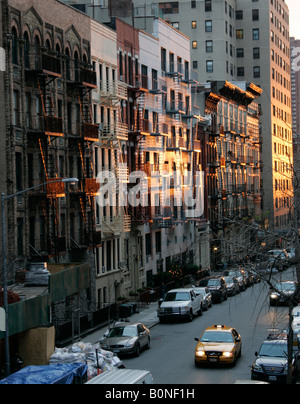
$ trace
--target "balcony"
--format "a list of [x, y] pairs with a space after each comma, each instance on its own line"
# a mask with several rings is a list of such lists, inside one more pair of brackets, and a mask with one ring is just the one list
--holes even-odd
[[107, 217], [103, 217], [101, 230], [102, 228], [102, 234], [106, 237], [117, 235], [131, 231], [131, 217], [128, 215], [121, 215], [119, 216]]
[[60, 78], [62, 77], [61, 64], [61, 60], [53, 56], [43, 53], [36, 55], [28, 55], [26, 59], [25, 65], [25, 69], [27, 73], [33, 73], [42, 76], [50, 76]]
[[[47, 189], [47, 197], [50, 198], [64, 198], [65, 196], [65, 185], [60, 178], [48, 178], [47, 182], [49, 182], [46, 187]], [[55, 181], [60, 181], [58, 182], [53, 182]]]
[[177, 145], [177, 141], [176, 137], [171, 137], [173, 138], [168, 138], [167, 141], [166, 150], [169, 151], [175, 151], [179, 149], [179, 146]]
[[99, 125], [97, 124], [85, 123], [81, 123], [83, 124], [79, 124], [78, 133], [83, 137], [85, 141], [94, 142], [98, 142], [99, 140]]
[[80, 79], [79, 81], [86, 87], [97, 89], [97, 81], [96, 72], [93, 71], [85, 68], [81, 68], [79, 72], [80, 74]]
[[39, 130], [42, 132], [47, 136], [62, 137], [64, 136], [63, 131], [63, 120], [64, 119], [53, 116], [43, 116], [38, 118], [38, 122]]
[[108, 101], [113, 100], [127, 100], [128, 98], [128, 88], [127, 84], [120, 81], [114, 82], [116, 81], [110, 81], [108, 82], [100, 82], [100, 93], [101, 103], [104, 103], [107, 99]]
[[85, 191], [88, 196], [97, 196], [98, 193], [100, 188], [100, 183], [98, 183], [96, 178], [87, 178], [83, 181], [85, 181]]
[[115, 124], [107, 125], [103, 126], [103, 128], [101, 132], [101, 139], [104, 141], [113, 140], [128, 141], [128, 125], [123, 123], [117, 123]]

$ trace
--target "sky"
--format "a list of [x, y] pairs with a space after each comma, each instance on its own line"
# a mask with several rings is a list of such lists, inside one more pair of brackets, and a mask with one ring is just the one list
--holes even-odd
[[295, 37], [296, 39], [300, 39], [300, 0], [285, 0], [289, 8], [290, 18], [290, 35], [291, 37]]

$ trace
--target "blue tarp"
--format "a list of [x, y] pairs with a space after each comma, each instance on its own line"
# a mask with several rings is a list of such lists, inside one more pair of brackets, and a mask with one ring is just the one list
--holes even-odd
[[0, 384], [29, 384], [27, 385], [36, 384], [45, 384], [49, 385], [56, 384], [72, 384], [75, 377], [83, 378], [87, 370], [87, 365], [80, 363], [76, 363], [74, 364], [62, 364], [43, 366], [30, 366], [23, 369], [0, 381]]

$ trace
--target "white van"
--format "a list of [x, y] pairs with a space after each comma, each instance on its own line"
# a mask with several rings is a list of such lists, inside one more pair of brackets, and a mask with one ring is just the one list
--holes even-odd
[[146, 384], [152, 384], [154, 383], [152, 375], [149, 371], [134, 370], [124, 369], [117, 369], [119, 370], [109, 371], [105, 372], [88, 381], [86, 384], [106, 384], [110, 385], [111, 384], [118, 385], [125, 384], [123, 385]]

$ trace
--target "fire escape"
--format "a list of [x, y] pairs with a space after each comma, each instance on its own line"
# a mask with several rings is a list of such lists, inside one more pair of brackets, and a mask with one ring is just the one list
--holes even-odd
[[93, 144], [99, 141], [99, 125], [93, 123], [91, 104], [91, 91], [97, 88], [96, 72], [80, 65], [76, 60], [73, 75], [68, 75], [67, 86], [68, 94], [73, 96], [77, 101], [77, 117], [76, 128], [72, 124], [71, 132], [68, 136], [70, 150], [74, 151], [75, 155], [79, 155], [81, 168], [79, 178], [80, 182], [77, 191], [70, 193], [73, 202], [81, 209], [82, 223], [80, 235], [78, 242], [71, 237], [71, 245], [72, 249], [78, 249], [87, 248], [91, 249], [96, 248], [101, 245], [101, 233], [96, 227], [95, 213], [96, 201], [96, 196], [99, 190], [99, 185], [95, 177], [93, 161]]
[[116, 195], [117, 193], [116, 214], [102, 217], [102, 231], [103, 235], [108, 237], [115, 236], [119, 236], [123, 233], [131, 232], [131, 218], [128, 212], [128, 206], [118, 206], [120, 199], [123, 195], [124, 187], [127, 187], [129, 174], [129, 170], [124, 152], [124, 147], [127, 147], [128, 139], [128, 126], [122, 118], [121, 103], [128, 99], [127, 84], [120, 81], [112, 80], [108, 79], [100, 84], [100, 104], [107, 107], [109, 111], [112, 111], [113, 116], [107, 116], [106, 122], [101, 124], [100, 137], [102, 149], [109, 150], [111, 158], [111, 168], [115, 176], [117, 184]]
[[[63, 119], [56, 115], [56, 109], [54, 93], [54, 82], [62, 77], [61, 63], [59, 59], [43, 52], [39, 52], [34, 58], [27, 59], [25, 67], [25, 80], [26, 84], [33, 84], [38, 89], [39, 97], [37, 116], [35, 122], [30, 123], [27, 133], [28, 145], [34, 148], [38, 147], [39, 151], [42, 168], [39, 179], [40, 183], [50, 182], [59, 180], [59, 174], [57, 156], [56, 139], [64, 137], [63, 128]], [[65, 191], [64, 184], [60, 182], [56, 182], [39, 189], [29, 195], [30, 201], [30, 207], [38, 205], [44, 219], [45, 228], [41, 232], [39, 252], [30, 243], [30, 252], [33, 259], [39, 259], [44, 254], [49, 257], [58, 257], [59, 253], [66, 250], [66, 238], [59, 235], [59, 219], [58, 198], [65, 198]], [[28, 181], [30, 186], [37, 185], [32, 178]]]

